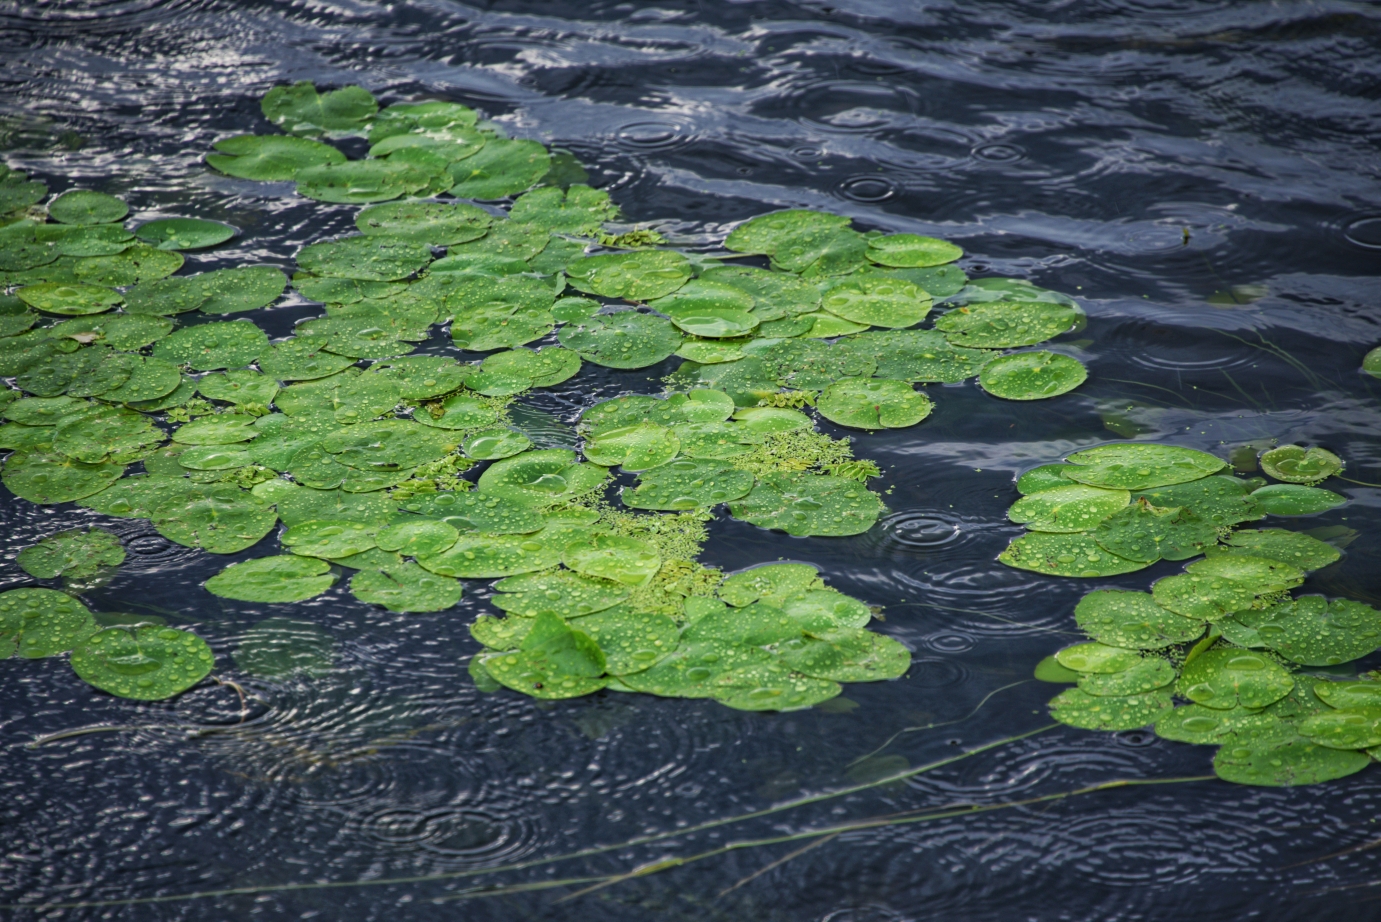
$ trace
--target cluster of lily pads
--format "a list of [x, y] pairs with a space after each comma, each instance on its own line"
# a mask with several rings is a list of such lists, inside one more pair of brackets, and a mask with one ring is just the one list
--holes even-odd
[[215, 661], [208, 645], [195, 634], [166, 626], [161, 619], [119, 613], [94, 615], [74, 593], [106, 576], [123, 562], [125, 553], [117, 536], [102, 529], [62, 531], [20, 551], [16, 560], [22, 569], [37, 580], [63, 580], [64, 591], [47, 588], [23, 588], [0, 592], [0, 657], [44, 658], [70, 652], [70, 664], [77, 675], [92, 686], [120, 697], [154, 701], [176, 695], [197, 684], [209, 674]]
[[1226, 462], [1204, 451], [1146, 442], [1098, 446], [1071, 454], [1064, 463], [1041, 466], [1023, 474], [1016, 485], [1023, 496], [1008, 510], [1008, 518], [1027, 527], [1028, 533], [1013, 540], [998, 559], [1010, 566], [1054, 575], [1089, 578], [1135, 572], [1161, 560], [1185, 560], [1201, 555], [1227, 537], [1235, 526], [1270, 515], [1313, 515], [1343, 503], [1340, 495], [1313, 485], [1342, 470], [1342, 462], [1328, 450], [1290, 445], [1272, 449], [1260, 457], [1263, 470], [1281, 483], [1268, 485], [1264, 479], [1239, 477], [1227, 470]]

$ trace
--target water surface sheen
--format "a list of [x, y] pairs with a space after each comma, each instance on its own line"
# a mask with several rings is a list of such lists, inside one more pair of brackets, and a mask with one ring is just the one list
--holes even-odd
[[[854, 434], [856, 451], [881, 463], [891, 512], [871, 533], [848, 539], [790, 539], [723, 518], [713, 523], [705, 561], [731, 569], [785, 557], [818, 563], [832, 586], [886, 608], [878, 628], [911, 647], [916, 665], [901, 681], [848, 687], [847, 700], [795, 714], [743, 714], [710, 702], [609, 694], [552, 704], [474, 690], [462, 664], [477, 647], [465, 625], [489, 607], [481, 584], [445, 615], [393, 615], [355, 601], [342, 587], [299, 606], [259, 606], [217, 599], [199, 587], [228, 561], [166, 543], [146, 525], [0, 499], [0, 587], [25, 584], [14, 550], [60, 528], [97, 523], [121, 532], [131, 559], [92, 607], [160, 613], [208, 638], [232, 687], [208, 683], [169, 703], [141, 705], [96, 693], [58, 660], [0, 662], [1, 889], [13, 901], [118, 900], [266, 885], [270, 892], [75, 910], [66, 919], [612, 920], [806, 922], [1376, 919], [1377, 850], [1381, 769], [1313, 789], [1250, 789], [1215, 781], [1117, 789], [1070, 800], [844, 834], [723, 893], [800, 845], [746, 849], [560, 902], [561, 889], [449, 902], [472, 886], [594, 876], [823, 823], [964, 804], [997, 804], [1113, 780], [1209, 775], [1212, 748], [1062, 727], [902, 783], [694, 836], [499, 876], [321, 889], [290, 886], [468, 872], [701, 823], [924, 763], [1044, 725], [1053, 687], [1027, 680], [1036, 661], [1076, 638], [1071, 608], [1093, 584], [1001, 568], [993, 558], [1017, 530], [1004, 521], [1016, 472], [1097, 442], [1136, 435], [1214, 451], [1274, 439], [1320, 444], [1344, 457], [1355, 480], [1381, 482], [1381, 387], [1356, 370], [1380, 336], [1376, 282], [1381, 216], [1376, 149], [1381, 11], [1366, 3], [1109, 0], [1040, 3], [873, 0], [711, 3], [131, 0], [0, 1], [0, 153], [59, 191], [76, 183], [126, 196], [137, 220], [171, 212], [228, 221], [247, 231], [234, 244], [188, 258], [194, 271], [249, 261], [290, 266], [299, 245], [350, 227], [354, 208], [306, 202], [281, 189], [211, 175], [199, 158], [226, 134], [267, 130], [257, 100], [274, 83], [363, 84], [388, 102], [434, 95], [479, 107], [510, 130], [574, 152], [632, 221], [650, 221], [683, 246], [718, 241], [732, 223], [773, 208], [814, 207], [851, 215], [865, 228], [942, 235], [963, 245], [970, 274], [1019, 276], [1081, 298], [1090, 323], [1052, 345], [1087, 362], [1091, 380], [1074, 394], [1029, 406], [995, 401], [970, 384], [940, 388], [934, 417], [899, 434]], [[335, 641], [335, 667], [321, 678], [268, 683], [235, 672], [233, 654], [246, 629], [269, 616], [309, 621]], [[1344, 482], [1350, 504], [1293, 526], [1357, 528], [1341, 563], [1313, 576], [1305, 589], [1381, 603], [1381, 491]], [[669, 367], [619, 374], [588, 366], [575, 380], [531, 398], [532, 424], [557, 446], [582, 408], [627, 389], [651, 390]], [[291, 298], [254, 318], [276, 337], [319, 309]], [[122, 728], [28, 747], [36, 736], [93, 725]], [[1142, 589], [1177, 563], [1096, 584]]]

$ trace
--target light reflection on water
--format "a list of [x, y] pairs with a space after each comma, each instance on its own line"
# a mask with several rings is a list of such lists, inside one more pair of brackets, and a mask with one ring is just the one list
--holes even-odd
[[[228, 248], [188, 255], [188, 272], [254, 261], [291, 269], [298, 246], [351, 227], [355, 209], [297, 200], [289, 188], [210, 176], [199, 157], [219, 136], [266, 128], [256, 100], [281, 81], [362, 82], [388, 102], [432, 93], [481, 107], [511, 130], [575, 152], [633, 221], [653, 221], [680, 244], [707, 244], [741, 218], [782, 206], [826, 207], [883, 230], [941, 234], [964, 245], [969, 272], [1019, 275], [1080, 297], [1091, 317], [1076, 343], [1092, 374], [1078, 393], [1037, 405], [1001, 404], [969, 385], [934, 387], [935, 416], [911, 431], [854, 437], [857, 452], [882, 464], [890, 514], [869, 534], [847, 539], [789, 539], [719, 517], [704, 559], [730, 569], [786, 557], [818, 563], [831, 584], [884, 609], [877, 627], [911, 647], [916, 665], [902, 681], [846, 688], [846, 700], [800, 714], [742, 714], [708, 703], [615, 694], [552, 704], [476, 692], [465, 673], [469, 620], [490, 609], [478, 584], [453, 612], [397, 616], [359, 604], [342, 588], [292, 608], [228, 602], [198, 588], [228, 561], [166, 543], [144, 524], [0, 500], [6, 543], [0, 586], [22, 585], [13, 551], [59, 529], [99, 522], [124, 536], [131, 558], [93, 604], [196, 625], [237, 687], [210, 684], [169, 703], [136, 704], [96, 694], [58, 661], [0, 663], [7, 816], [3, 891], [22, 901], [140, 897], [208, 889], [452, 873], [547, 856], [704, 822], [857, 781], [861, 756], [875, 766], [917, 766], [1042, 725], [1051, 687], [1027, 680], [1036, 661], [1073, 639], [1072, 606], [1092, 585], [999, 568], [1014, 474], [1084, 445], [1133, 434], [1218, 451], [1258, 439], [1307, 440], [1342, 454], [1357, 480], [1381, 482], [1376, 385], [1355, 371], [1380, 336], [1374, 281], [1380, 214], [1368, 128], [1381, 113], [1364, 80], [1380, 28], [1374, 7], [1109, 0], [1074, 6], [879, 2], [740, 4], [306, 3], [130, 0], [36, 3], [0, 2], [6, 92], [0, 97], [0, 150], [59, 191], [76, 184], [125, 195], [137, 220], [171, 212], [224, 220], [245, 230]], [[1265, 791], [1212, 782], [1106, 791], [1073, 800], [846, 834], [717, 897], [795, 847], [748, 849], [557, 904], [548, 892], [448, 905], [429, 902], [465, 881], [236, 896], [76, 913], [118, 919], [384, 917], [492, 919], [935, 920], [1374, 917], [1367, 889], [1326, 891], [1379, 880], [1374, 850], [1316, 861], [1374, 838], [1374, 770], [1319, 788]], [[1138, 733], [1100, 734], [1058, 729], [899, 783], [712, 834], [555, 865], [553, 876], [598, 875], [781, 830], [961, 803], [995, 804], [1113, 780], [1208, 774], [1211, 752]], [[334, 639], [332, 666], [319, 677], [260, 678], [232, 668], [247, 631], [271, 616], [310, 621]], [[1352, 504], [1299, 525], [1357, 528], [1342, 562], [1312, 577], [1308, 588], [1377, 602], [1376, 489], [1346, 484]], [[557, 446], [582, 408], [626, 391], [652, 391], [671, 365], [632, 374], [589, 368], [557, 390], [535, 394], [519, 426]], [[288, 298], [253, 318], [275, 337], [318, 309]], [[25, 748], [34, 737], [80, 727], [118, 728]], [[1097, 584], [1146, 588], [1159, 568]], [[541, 868], [493, 881], [544, 880]]]

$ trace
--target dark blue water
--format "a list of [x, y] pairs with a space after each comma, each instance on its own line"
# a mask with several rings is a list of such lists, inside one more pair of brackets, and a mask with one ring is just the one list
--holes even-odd
[[[364, 84], [387, 102], [433, 95], [477, 106], [511, 130], [573, 152], [634, 222], [651, 222], [680, 245], [712, 245], [734, 221], [783, 206], [833, 209], [870, 228], [940, 235], [964, 245], [970, 274], [1019, 276], [1079, 297], [1091, 320], [1056, 346], [1089, 364], [1091, 380], [1075, 394], [1029, 406], [992, 400], [970, 384], [938, 388], [935, 416], [912, 430], [854, 437], [856, 453], [881, 463], [892, 514], [866, 536], [795, 540], [724, 519], [713, 522], [705, 561], [732, 569], [785, 556], [818, 564], [832, 585], [886, 609], [879, 628], [912, 648], [915, 666], [902, 681], [848, 687], [847, 700], [793, 714], [742, 714], [708, 702], [606, 694], [555, 704], [476, 692], [465, 672], [469, 620], [489, 608], [478, 583], [450, 613], [397, 616], [360, 604], [341, 589], [286, 611], [332, 637], [336, 666], [323, 677], [271, 684], [235, 672], [233, 654], [249, 627], [286, 609], [229, 602], [199, 588], [228, 561], [167, 543], [147, 525], [1, 499], [3, 587], [23, 584], [13, 551], [59, 528], [95, 522], [122, 532], [131, 556], [117, 579], [92, 597], [96, 608], [159, 613], [209, 638], [229, 686], [208, 683], [168, 704], [140, 705], [95, 693], [58, 661], [0, 661], [0, 887], [6, 903], [139, 900], [237, 888], [237, 894], [39, 912], [2, 910], [10, 918], [114, 919], [559, 920], [830, 922], [1378, 919], [1381, 768], [1320, 787], [1257, 790], [1211, 781], [1123, 788], [993, 812], [848, 832], [772, 867], [809, 841], [742, 849], [558, 902], [578, 886], [497, 894], [473, 889], [607, 875], [725, 845], [883, 815], [926, 815], [955, 804], [1000, 805], [1106, 781], [1210, 775], [1212, 749], [1161, 741], [1148, 732], [1105, 734], [1058, 728], [895, 784], [684, 837], [489, 876], [447, 877], [675, 830], [836, 789], [1042, 727], [1053, 687], [1028, 680], [1035, 662], [1074, 639], [1073, 604], [1099, 584], [1141, 589], [1179, 564], [1093, 583], [1044, 577], [997, 566], [1016, 472], [1089, 444], [1136, 435], [1221, 452], [1277, 440], [1323, 445], [1344, 457], [1355, 480], [1381, 482], [1381, 384], [1358, 373], [1362, 354], [1381, 341], [1380, 8], [1340, 2], [742, 2], [692, 3], [214, 2], [210, 0], [0, 0], [0, 153], [58, 190], [77, 183], [126, 196], [139, 218], [193, 213], [247, 229], [235, 246], [188, 259], [194, 270], [253, 261], [290, 266], [297, 246], [349, 226], [355, 210], [295, 200], [290, 190], [216, 177], [199, 160], [217, 137], [266, 128], [257, 99], [286, 80]], [[1287, 526], [1330, 529], [1347, 554], [1305, 588], [1381, 604], [1381, 491], [1343, 483], [1349, 505]], [[628, 388], [652, 391], [671, 365], [634, 374], [593, 369], [528, 403], [568, 422], [589, 404]], [[319, 308], [290, 300], [253, 318], [276, 336]], [[32, 746], [33, 739], [77, 728], [116, 728]]]

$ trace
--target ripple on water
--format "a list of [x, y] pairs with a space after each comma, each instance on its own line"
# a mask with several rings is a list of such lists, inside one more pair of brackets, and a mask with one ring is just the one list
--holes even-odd
[[672, 121], [647, 120], [625, 124], [615, 130], [612, 140], [621, 148], [634, 152], [663, 152], [681, 148], [695, 139], [695, 133], [687, 124]]
[[977, 146], [973, 150], [973, 156], [980, 160], [992, 163], [1011, 163], [1021, 160], [1025, 155], [1025, 151], [1015, 144], [994, 142]]
[[488, 800], [483, 806], [464, 804], [417, 808], [398, 803], [385, 805], [348, 825], [348, 834], [358, 835], [395, 851], [409, 852], [424, 851], [443, 860], [450, 866], [479, 866], [515, 860], [533, 851], [543, 840], [541, 825], [533, 811]]
[[887, 176], [867, 174], [850, 177], [840, 182], [836, 188], [837, 194], [846, 199], [863, 203], [876, 203], [884, 201], [896, 195], [898, 190], [898, 184]]
[[1381, 249], [1381, 216], [1375, 215], [1356, 217], [1343, 226], [1343, 234], [1348, 241], [1360, 247], [1371, 249]]
[[1210, 330], [1191, 331], [1182, 327], [1141, 319], [1126, 321], [1099, 338], [1100, 351], [1119, 365], [1125, 362], [1148, 369], [1180, 372], [1225, 371], [1247, 367], [1262, 360], [1263, 352], [1246, 343]]

